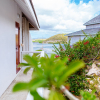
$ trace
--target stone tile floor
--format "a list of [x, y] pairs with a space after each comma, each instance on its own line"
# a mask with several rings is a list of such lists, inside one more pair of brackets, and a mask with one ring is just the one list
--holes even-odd
[[20, 70], [20, 71], [16, 77], [12, 82], [9, 87], [8, 87], [4, 93], [0, 98], [0, 100], [26, 100], [28, 92], [29, 91], [24, 91], [13, 93], [12, 90], [13, 86], [18, 82], [22, 81], [26, 82], [30, 80], [31, 79], [32, 71], [31, 69], [27, 74], [28, 75], [23, 74], [23, 70]]

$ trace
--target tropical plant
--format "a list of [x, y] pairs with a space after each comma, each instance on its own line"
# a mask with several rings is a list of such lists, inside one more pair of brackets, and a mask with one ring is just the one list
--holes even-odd
[[[64, 46], [63, 48], [62, 46], [59, 42], [59, 48], [57, 48], [54, 44], [53, 49], [54, 47], [54, 51], [59, 57], [60, 55], [61, 59], [66, 56], [68, 56], [69, 62], [70, 62], [76, 59], [82, 59], [85, 63], [89, 63], [89, 62], [93, 61], [100, 56], [100, 32], [97, 32], [99, 33], [94, 36], [94, 37], [90, 35], [91, 36], [87, 36], [86, 34], [86, 36], [82, 41], [80, 40], [72, 46], [70, 46], [70, 40], [67, 44], [65, 41]], [[64, 48], [66, 49], [63, 49]]]
[[[62, 59], [67, 56], [68, 56], [68, 62], [65, 64], [69, 65], [70, 63], [71, 62], [77, 59], [83, 60], [86, 64], [87, 65], [92, 64], [92, 63], [95, 59], [99, 59], [100, 57], [100, 34], [99, 34], [100, 32], [94, 36], [87, 36], [86, 33], [83, 32], [85, 35], [86, 36], [82, 41], [80, 40], [72, 46], [70, 46], [70, 39], [67, 44], [65, 41], [64, 46], [64, 48], [59, 42], [59, 48], [57, 48], [54, 44], [53, 49], [54, 47], [54, 51], [56, 54], [56, 58], [59, 57]], [[85, 68], [84, 68], [82, 69], [81, 69], [77, 72], [70, 76], [67, 81], [68, 82], [70, 83], [70, 90], [73, 94], [78, 95], [80, 95], [80, 90], [83, 90], [89, 87], [86, 87], [85, 83], [87, 84], [85, 73]]]
[[98, 99], [97, 99], [95, 94], [95, 90], [94, 90], [90, 93], [87, 91], [81, 91], [82, 99], [83, 100], [100, 100]]
[[[22, 90], [26, 90], [30, 91], [31, 94], [34, 98], [34, 100], [46, 100], [38, 94], [37, 89], [37, 88], [41, 87], [48, 88], [49, 91], [50, 89], [50, 93], [48, 99], [49, 100], [65, 100], [65, 99], [62, 93], [63, 92], [66, 93], [65, 88], [64, 90], [64, 86], [66, 86], [67, 85], [65, 81], [69, 78], [68, 77], [76, 71], [83, 67], [84, 65], [84, 63], [82, 61], [76, 60], [71, 63], [67, 66], [66, 65], [66, 61], [68, 61], [68, 58], [66, 57], [62, 60], [58, 59], [60, 58], [55, 58], [55, 55], [51, 55], [50, 59], [49, 57], [44, 57], [38, 58], [35, 56], [24, 55], [23, 59], [28, 63], [21, 63], [20, 62], [19, 67], [28, 66], [24, 71], [25, 74], [27, 74], [27, 73], [31, 67], [32, 68], [34, 69], [32, 75], [32, 79], [28, 82], [20, 82], [16, 84], [13, 88], [13, 92], [21, 91]], [[67, 90], [68, 97], [70, 97], [69, 98], [73, 96], [69, 96], [70, 93], [69, 94]], [[79, 99], [75, 99], [73, 100], [77, 100]], [[62, 92], [61, 91], [62, 89]]]

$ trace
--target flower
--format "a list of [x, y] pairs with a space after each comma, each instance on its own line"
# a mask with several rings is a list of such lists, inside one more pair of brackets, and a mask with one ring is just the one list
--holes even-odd
[[83, 57], [86, 58], [86, 56]]
[[83, 43], [85, 45], [89, 43], [89, 41], [87, 41]]
[[96, 48], [94, 46], [91, 48]]
[[65, 51], [65, 49], [61, 49], [61, 51]]
[[68, 58], [69, 61], [72, 61], [70, 60], [72, 59]]
[[59, 56], [60, 55], [55, 55], [55, 58], [58, 58]]
[[90, 84], [90, 82], [91, 81], [87, 80], [87, 83]]

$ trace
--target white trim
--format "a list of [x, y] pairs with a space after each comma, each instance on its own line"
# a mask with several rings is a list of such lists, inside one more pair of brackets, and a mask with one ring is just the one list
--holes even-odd
[[39, 27], [38, 22], [36, 18], [35, 13], [33, 9], [29, 0], [15, 0], [18, 5], [19, 6], [21, 10], [25, 15], [29, 21], [34, 27], [33, 30], [39, 30]]

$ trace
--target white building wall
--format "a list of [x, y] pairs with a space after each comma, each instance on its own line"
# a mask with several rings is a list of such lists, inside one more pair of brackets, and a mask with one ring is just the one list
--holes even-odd
[[[13, 80], [15, 78], [16, 74], [16, 52], [15, 37], [15, 22], [18, 22], [20, 25], [20, 40], [22, 37], [21, 31], [22, 32], [21, 28], [22, 24], [21, 25], [22, 20], [21, 15], [22, 17], [21, 12], [17, 5], [14, 1], [15, 0], [0, 0], [0, 97], [2, 94], [7, 88]], [[20, 18], [17, 18], [17, 14], [20, 14]], [[20, 42], [21, 44], [22, 39]]]
[[93, 25], [88, 25], [87, 24], [86, 29], [96, 28], [100, 28], [100, 24], [95, 24]]
[[87, 36], [83, 36], [82, 34], [81, 39], [82, 40]]
[[29, 51], [33, 51], [33, 44], [31, 34], [29, 32]]
[[80, 40], [82, 40], [87, 36], [82, 35], [80, 36], [68, 36], [68, 42], [71, 38], [70, 44], [72, 45]]
[[23, 43], [24, 47], [23, 45], [23, 51], [33, 51], [33, 45], [31, 35], [29, 32], [29, 22], [24, 16], [23, 18], [23, 26], [22, 30], [23, 34], [22, 32], [23, 36]]
[[23, 51], [29, 51], [29, 22], [28, 21], [24, 16], [22, 20], [24, 21], [22, 22], [23, 24], [22, 32], [23, 36], [23, 43], [24, 47], [23, 45]]
[[71, 38], [70, 45], [72, 45], [80, 40], [81, 40], [81, 36], [68, 36], [68, 42]]

